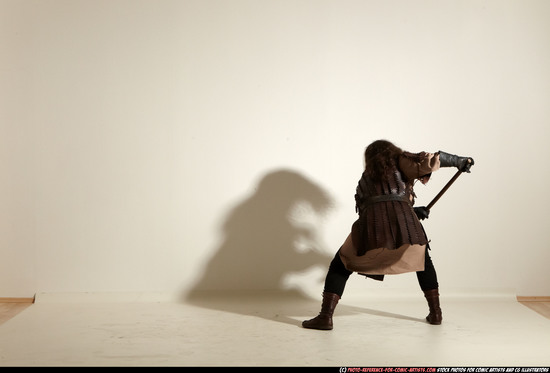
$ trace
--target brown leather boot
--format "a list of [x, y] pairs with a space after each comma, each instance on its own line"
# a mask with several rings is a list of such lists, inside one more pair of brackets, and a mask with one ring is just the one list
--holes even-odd
[[333, 321], [332, 317], [334, 312], [334, 310], [340, 299], [340, 296], [334, 293], [323, 292], [323, 298], [321, 310], [318, 316], [314, 318], [309, 320], [303, 321], [302, 325], [304, 328], [324, 330], [333, 330]]
[[442, 322], [442, 312], [440, 306], [438, 289], [428, 290], [423, 292], [428, 303], [430, 312], [426, 319], [430, 324], [435, 325], [440, 325]]

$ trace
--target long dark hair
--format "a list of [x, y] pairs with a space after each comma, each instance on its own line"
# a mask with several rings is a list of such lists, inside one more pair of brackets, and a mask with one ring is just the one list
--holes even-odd
[[366, 149], [364, 154], [365, 166], [365, 171], [373, 180], [381, 180], [385, 179], [387, 175], [397, 167], [398, 160], [399, 156], [403, 154], [403, 150], [387, 140], [377, 140], [370, 144]]

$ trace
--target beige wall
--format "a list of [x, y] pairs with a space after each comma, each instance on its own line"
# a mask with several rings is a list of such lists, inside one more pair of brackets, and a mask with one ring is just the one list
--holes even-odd
[[[362, 166], [361, 154], [369, 142], [384, 137], [411, 151], [446, 151], [475, 157], [477, 163], [472, 173], [461, 177], [434, 209], [426, 224], [442, 289], [515, 289], [519, 295], [549, 295], [548, 209], [550, 108], [550, 3], [546, 1], [260, 1], [0, 0], [0, 189], [0, 296], [28, 296], [40, 292], [133, 291], [183, 292], [195, 288], [269, 288], [293, 285], [317, 296], [329, 260], [344, 239], [355, 217], [353, 194]], [[413, 274], [390, 278], [383, 284], [352, 280], [347, 291], [354, 292], [367, 288], [418, 288]], [[455, 171], [440, 170], [427, 187], [417, 186], [418, 202], [426, 205]], [[322, 217], [301, 200], [322, 208], [327, 196], [333, 205]], [[321, 255], [306, 255], [313, 246]]]

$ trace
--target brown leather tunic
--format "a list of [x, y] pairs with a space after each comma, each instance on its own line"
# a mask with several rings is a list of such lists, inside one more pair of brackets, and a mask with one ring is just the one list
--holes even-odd
[[428, 242], [426, 235], [412, 207], [414, 203], [414, 196], [413, 185], [416, 180], [422, 178], [427, 181], [432, 172], [440, 168], [439, 154], [422, 152], [417, 154], [405, 153], [399, 158], [399, 165], [385, 182], [375, 182], [364, 173], [358, 183], [356, 197], [356, 207], [360, 217], [353, 225], [350, 234], [340, 250], [340, 257], [348, 270], [362, 273], [381, 280], [384, 274], [394, 274], [424, 270], [425, 247]]

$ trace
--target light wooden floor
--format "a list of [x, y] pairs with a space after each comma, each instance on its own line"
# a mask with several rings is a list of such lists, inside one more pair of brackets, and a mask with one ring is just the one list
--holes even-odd
[[[33, 305], [32, 299], [27, 299], [23, 300], [18, 300], [0, 301], [0, 325], [4, 323], [29, 307]], [[543, 316], [550, 319], [550, 297], [518, 297], [518, 302]]]
[[0, 324], [2, 324], [15, 316], [33, 304], [32, 302], [0, 302]]
[[518, 297], [518, 302], [522, 304], [549, 319], [550, 319], [550, 297]]
[[[520, 302], [512, 293], [498, 293], [464, 297], [460, 294], [444, 299], [446, 320], [443, 326], [435, 328], [427, 324], [423, 318], [427, 308], [424, 299], [413, 295], [400, 297], [364, 296], [348, 297], [338, 307], [337, 326], [332, 333], [301, 329], [301, 321], [319, 311], [319, 300], [294, 294], [211, 294], [185, 301], [154, 301], [148, 298], [131, 299], [90, 294], [60, 297], [40, 295], [35, 304], [7, 305], [6, 311], [13, 317], [0, 326], [0, 366], [254, 366], [386, 366], [389, 361], [398, 366], [547, 366], [550, 343], [550, 313], [544, 310], [550, 306], [550, 298], [542, 298], [543, 302]], [[397, 339], [409, 349], [407, 354], [396, 354], [383, 344]], [[356, 332], [361, 324], [371, 334], [383, 338], [365, 338], [365, 333]], [[363, 345], [362, 349], [350, 349], [349, 345]]]

